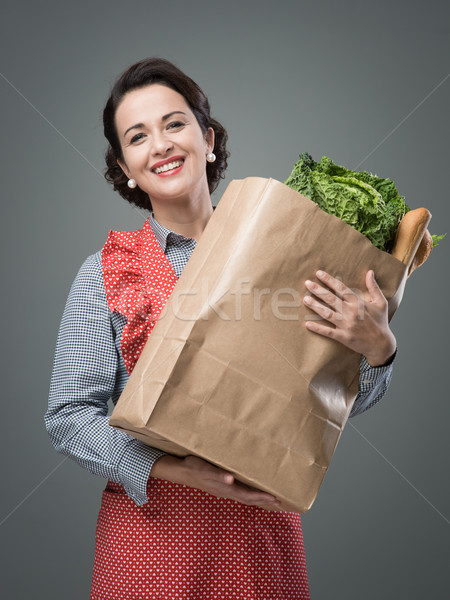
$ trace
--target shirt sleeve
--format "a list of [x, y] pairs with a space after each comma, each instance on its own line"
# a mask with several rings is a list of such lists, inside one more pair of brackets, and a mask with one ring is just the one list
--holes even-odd
[[389, 365], [378, 367], [372, 367], [367, 361], [363, 355], [360, 362], [359, 391], [350, 413], [350, 417], [358, 415], [364, 412], [372, 407], [382, 399], [388, 388], [392, 377], [393, 367], [393, 362], [396, 356], [396, 352]]
[[94, 255], [87, 259], [81, 268], [72, 286], [63, 315], [58, 336], [50, 390], [48, 411], [45, 416], [45, 424], [55, 450], [67, 455], [92, 473], [122, 484], [128, 495], [140, 506], [148, 501], [146, 490], [147, 483], [154, 461], [165, 453], [151, 447], [121, 431], [109, 426], [108, 402], [117, 390], [117, 378], [119, 359], [115, 343], [115, 332], [111, 320], [111, 313], [107, 303], [100, 260]]

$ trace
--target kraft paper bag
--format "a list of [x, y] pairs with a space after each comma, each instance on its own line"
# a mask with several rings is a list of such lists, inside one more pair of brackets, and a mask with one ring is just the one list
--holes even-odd
[[302, 304], [302, 298], [307, 292], [303, 281], [313, 278], [316, 271], [322, 269], [339, 278], [350, 287], [364, 293], [366, 271], [372, 268], [388, 302], [391, 317], [402, 298], [407, 268], [388, 253], [378, 250], [367, 238], [339, 219], [320, 210], [315, 203], [274, 179], [248, 178], [230, 182], [148, 340], [110, 419], [110, 424], [151, 445], [178, 456], [196, 455], [233, 473], [238, 480], [268, 492], [280, 499], [284, 510], [307, 512], [315, 499], [358, 391], [360, 355], [335, 342], [306, 330], [305, 319], [319, 318]]

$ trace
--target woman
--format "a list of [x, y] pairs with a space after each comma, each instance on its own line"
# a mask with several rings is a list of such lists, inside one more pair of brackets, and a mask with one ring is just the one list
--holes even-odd
[[[279, 504], [275, 497], [236, 482], [232, 475], [196, 457], [177, 458], [149, 446], [108, 425], [107, 400], [117, 401], [157, 318], [213, 212], [210, 196], [227, 166], [226, 131], [210, 115], [209, 103], [200, 88], [174, 65], [162, 59], [147, 59], [128, 68], [116, 82], [104, 111], [104, 128], [108, 143], [106, 177], [126, 200], [153, 212], [139, 232], [110, 232], [102, 251], [88, 258], [74, 281], [65, 310], [58, 339], [46, 423], [53, 445], [94, 473], [108, 479], [98, 519], [91, 599], [254, 598], [309, 598], [300, 515], [276, 510]], [[387, 304], [370, 271], [366, 283], [373, 300], [365, 305], [365, 319], [360, 319], [360, 302], [349, 289], [326, 274], [315, 274], [324, 283], [305, 282], [312, 295], [304, 298], [308, 306], [328, 321], [328, 326], [311, 321], [306, 324], [315, 333], [332, 337], [365, 356], [361, 362], [360, 390], [351, 414], [366, 410], [383, 396], [389, 383], [396, 341], [387, 324]]]

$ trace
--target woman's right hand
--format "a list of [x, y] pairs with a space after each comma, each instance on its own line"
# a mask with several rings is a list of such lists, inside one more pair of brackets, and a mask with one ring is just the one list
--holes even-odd
[[228, 498], [244, 504], [256, 506], [269, 510], [280, 510], [280, 502], [272, 495], [256, 489], [235, 480], [232, 474], [204, 460], [194, 456], [188, 456], [184, 458], [180, 458], [170, 455], [164, 455], [155, 462], [151, 471], [151, 477], [159, 478], [189, 486], [206, 492], [217, 497]]

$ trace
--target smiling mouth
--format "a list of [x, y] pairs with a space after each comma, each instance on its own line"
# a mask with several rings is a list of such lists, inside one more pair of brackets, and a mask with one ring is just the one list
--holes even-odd
[[171, 171], [180, 167], [184, 164], [184, 160], [179, 159], [181, 160], [176, 160], [165, 164], [161, 166], [154, 169], [153, 170], [154, 173], [158, 175], [164, 173]]

